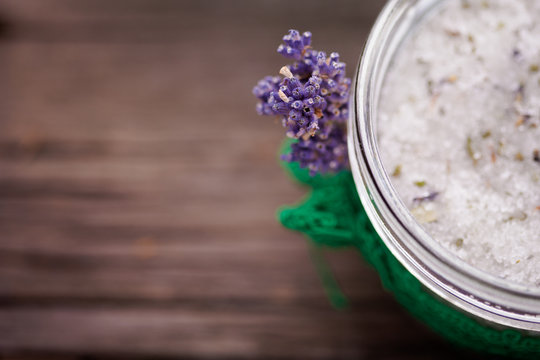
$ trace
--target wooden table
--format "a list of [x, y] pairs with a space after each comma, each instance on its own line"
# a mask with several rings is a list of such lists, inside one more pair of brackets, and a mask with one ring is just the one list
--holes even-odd
[[274, 50], [288, 27], [313, 30], [315, 47], [340, 51], [352, 74], [366, 36], [382, 2], [343, 0], [328, 2], [297, 1], [47, 0], [2, 0], [0, 6], [0, 358], [107, 358], [132, 356], [221, 359], [446, 359], [478, 357], [452, 348], [412, 318], [381, 287], [376, 274], [352, 251], [327, 251], [327, 257], [351, 303], [349, 310], [336, 311], [330, 307], [311, 261], [306, 240], [300, 235], [282, 229], [273, 216], [278, 206], [299, 200], [306, 191], [287, 180], [276, 162], [276, 152], [284, 132], [273, 119], [257, 117], [250, 89], [263, 74], [275, 74], [284, 61]]

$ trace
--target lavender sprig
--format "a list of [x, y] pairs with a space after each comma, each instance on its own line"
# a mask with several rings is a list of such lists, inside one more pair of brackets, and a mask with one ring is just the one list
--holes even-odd
[[291, 145], [291, 153], [282, 156], [282, 160], [289, 162], [298, 162], [301, 168], [308, 168], [310, 176], [314, 176], [318, 173], [337, 172], [348, 167], [348, 163], [346, 139], [346, 134], [341, 127], [335, 127], [325, 139], [321, 139], [318, 135], [308, 138], [307, 140], [301, 139]]
[[296, 60], [301, 60], [304, 54], [305, 49], [311, 45], [311, 40], [312, 36], [311, 32], [305, 32], [301, 35], [297, 30], [289, 30], [289, 34], [283, 36], [282, 40], [284, 41], [284, 44], [279, 45], [277, 51], [285, 57], [292, 58]]
[[328, 57], [325, 53], [311, 49], [311, 32], [301, 34], [295, 30], [291, 30], [283, 38], [284, 43], [279, 46], [277, 52], [296, 61], [292, 64], [282, 67], [280, 73], [284, 78], [267, 76], [258, 83], [253, 90], [254, 95], [260, 100], [257, 106], [257, 112], [262, 115], [279, 115], [282, 119], [282, 124], [286, 129], [286, 135], [299, 141], [292, 145], [292, 153], [283, 157], [285, 161], [298, 161], [301, 167], [307, 167], [312, 175], [316, 173], [336, 172], [348, 166], [346, 147], [346, 134], [345, 121], [347, 117], [348, 100], [351, 81], [345, 75], [345, 64], [339, 60], [339, 54], [333, 52]]

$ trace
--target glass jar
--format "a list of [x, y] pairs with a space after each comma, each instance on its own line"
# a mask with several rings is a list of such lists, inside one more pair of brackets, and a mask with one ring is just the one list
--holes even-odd
[[415, 28], [429, 11], [446, 0], [391, 0], [386, 5], [375, 24], [367, 41], [353, 84], [353, 93], [349, 123], [349, 152], [352, 171], [360, 199], [375, 229], [392, 254], [429, 290], [447, 303], [497, 328], [512, 328], [534, 335], [540, 335], [540, 289], [511, 283], [475, 268], [457, 257], [428, 235], [414, 218], [398, 195], [384, 169], [377, 143], [377, 125], [379, 97], [385, 76], [393, 58], [402, 42]]

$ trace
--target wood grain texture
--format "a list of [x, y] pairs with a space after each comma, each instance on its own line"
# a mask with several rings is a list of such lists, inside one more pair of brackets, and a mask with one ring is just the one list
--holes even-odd
[[407, 315], [381, 287], [375, 273], [362, 262], [354, 251], [331, 251], [326, 254], [351, 303], [350, 309], [336, 312], [330, 306], [315, 272], [304, 237], [281, 228], [273, 217], [278, 206], [299, 200], [306, 191], [287, 180], [275, 160], [283, 132], [273, 120], [256, 117], [251, 89], [260, 76], [277, 71], [282, 61], [273, 51], [281, 35], [291, 26], [314, 31], [316, 47], [339, 50], [352, 73], [367, 33], [382, 3], [347, 0], [330, 2], [288, 1], [58, 0], [3, 0], [0, 4], [0, 310], [0, 359], [151, 357], [214, 359], [431, 359], [478, 358], [451, 347]]

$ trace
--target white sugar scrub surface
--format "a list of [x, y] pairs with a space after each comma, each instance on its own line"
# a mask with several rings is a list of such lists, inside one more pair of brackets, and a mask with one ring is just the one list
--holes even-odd
[[399, 196], [429, 235], [460, 258], [477, 268], [512, 282], [540, 288], [540, 143], [540, 0], [513, 0], [469, 1], [447, 0], [432, 11], [403, 43], [396, 54], [385, 78], [380, 97], [377, 129], [378, 143], [384, 165]]

